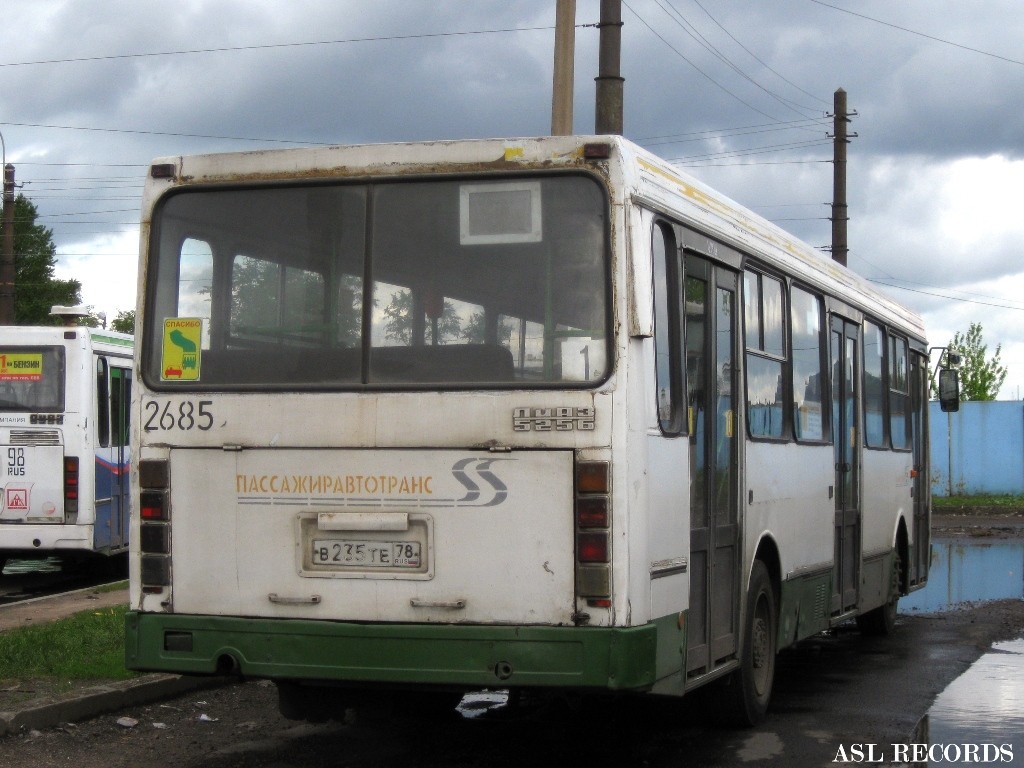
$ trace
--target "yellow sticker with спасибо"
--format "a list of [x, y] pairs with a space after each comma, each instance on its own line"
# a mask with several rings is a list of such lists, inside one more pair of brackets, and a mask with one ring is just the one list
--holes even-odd
[[200, 377], [202, 327], [202, 318], [168, 318], [164, 320], [160, 377], [162, 381], [198, 381]]

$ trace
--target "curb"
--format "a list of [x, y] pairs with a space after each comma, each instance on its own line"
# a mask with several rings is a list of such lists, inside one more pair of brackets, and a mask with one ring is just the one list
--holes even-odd
[[55, 700], [44, 699], [30, 702], [23, 708], [15, 712], [0, 712], [0, 738], [24, 731], [50, 728], [61, 723], [87, 719], [126, 707], [146, 704], [175, 696], [189, 691], [223, 686], [234, 682], [233, 678], [184, 676], [164, 674], [148, 674], [135, 679], [82, 689], [67, 697]]

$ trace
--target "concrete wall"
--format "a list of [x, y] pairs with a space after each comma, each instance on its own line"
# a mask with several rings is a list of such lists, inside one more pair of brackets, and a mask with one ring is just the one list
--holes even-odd
[[938, 402], [929, 402], [930, 439], [932, 471], [931, 478], [932, 494], [941, 496], [962, 494], [1024, 494], [1024, 401], [991, 401], [987, 402], [963, 402], [958, 413], [942, 413]]

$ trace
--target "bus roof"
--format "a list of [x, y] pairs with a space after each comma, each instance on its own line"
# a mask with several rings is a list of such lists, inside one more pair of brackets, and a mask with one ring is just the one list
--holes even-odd
[[648, 151], [620, 136], [562, 136], [552, 137], [458, 140], [282, 149], [161, 158], [153, 160], [143, 208], [143, 224], [149, 223], [156, 200], [165, 192], [177, 186], [257, 183], [271, 181], [362, 179], [420, 174], [493, 173], [564, 168], [596, 169], [595, 160], [583, 156], [586, 145], [607, 145], [609, 152], [598, 161], [610, 160], [609, 173], [626, 198], [681, 217], [684, 222], [810, 285], [828, 293], [924, 343], [926, 337], [921, 316], [890, 298], [856, 273], [825, 256], [806, 243]]
[[85, 339], [92, 348], [96, 351], [123, 356], [132, 356], [134, 341], [133, 336], [119, 332], [81, 326], [0, 326], [0, 344], [29, 345], [46, 345], [59, 344], [75, 339]]

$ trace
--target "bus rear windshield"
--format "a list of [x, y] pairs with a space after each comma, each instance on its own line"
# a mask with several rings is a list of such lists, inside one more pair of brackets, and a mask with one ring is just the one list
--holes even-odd
[[59, 346], [38, 347], [0, 346], [0, 411], [11, 412], [63, 412], [65, 401], [65, 361], [64, 348]]
[[607, 376], [609, 326], [608, 203], [600, 185], [588, 176], [565, 175], [493, 180], [446, 180], [184, 191], [167, 198], [155, 212], [148, 284], [143, 368], [150, 386], [242, 389], [267, 386], [316, 389], [471, 386], [591, 386]]

